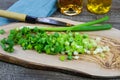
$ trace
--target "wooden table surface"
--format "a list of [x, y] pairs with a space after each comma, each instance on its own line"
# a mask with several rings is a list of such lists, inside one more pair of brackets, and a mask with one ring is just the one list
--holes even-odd
[[[89, 78], [81, 76], [77, 76], [63, 73], [44, 70], [38, 70], [30, 69], [15, 65], [0, 61], [0, 80], [93, 80], [93, 78]], [[85, 8], [84, 6], [84, 9], [82, 13], [76, 16], [70, 17], [72, 16], [67, 16], [63, 15], [58, 11], [53, 14], [52, 17], [56, 17], [69, 19], [77, 21], [88, 21], [97, 19], [103, 16], [105, 15], [102, 15], [97, 15], [89, 13]], [[108, 14], [104, 14], [107, 15], [109, 15], [111, 19], [107, 22], [112, 23], [114, 28], [120, 29], [120, 0], [113, 0], [113, 2], [111, 10]], [[0, 9], [6, 9], [10, 7], [13, 3], [17, 1], [18, 0], [0, 0]], [[120, 78], [115, 78], [117, 79], [108, 79], [111, 80], [120, 80]], [[103, 80], [105, 79], [100, 79]]]

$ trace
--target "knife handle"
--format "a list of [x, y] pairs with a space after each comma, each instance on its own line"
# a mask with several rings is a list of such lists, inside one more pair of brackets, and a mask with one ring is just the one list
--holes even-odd
[[0, 16], [3, 17], [13, 19], [21, 21], [25, 21], [26, 17], [26, 15], [24, 14], [17, 13], [4, 10], [0, 10]]
[[28, 16], [29, 15], [19, 13], [7, 11], [5, 10], [0, 10], [0, 16], [3, 17], [12, 19], [25, 22], [31, 23], [35, 23], [36, 19], [36, 17]]

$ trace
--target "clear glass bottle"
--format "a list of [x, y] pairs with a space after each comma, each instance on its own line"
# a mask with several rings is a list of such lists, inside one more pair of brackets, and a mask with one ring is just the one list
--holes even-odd
[[71, 15], [69, 16], [80, 14], [82, 10], [83, 0], [58, 0], [58, 6], [61, 12], [62, 13], [66, 15]]
[[110, 8], [111, 8], [112, 0], [88, 0], [87, 5], [87, 9], [91, 12], [97, 14], [104, 14], [108, 12], [109, 12]]

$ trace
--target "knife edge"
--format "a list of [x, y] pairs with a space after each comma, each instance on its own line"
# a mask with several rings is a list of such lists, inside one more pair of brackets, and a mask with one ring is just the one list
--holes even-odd
[[37, 18], [37, 22], [40, 23], [45, 23], [54, 25], [59, 26], [65, 26], [63, 27], [68, 26], [73, 26], [73, 24], [68, 23], [56, 20], [47, 18]]
[[68, 23], [56, 20], [52, 19], [46, 18], [41, 17], [41, 18], [30, 16], [27, 15], [25, 21], [28, 23], [38, 23], [47, 24], [59, 26], [65, 26], [63, 27], [68, 26], [73, 26], [73, 24]]

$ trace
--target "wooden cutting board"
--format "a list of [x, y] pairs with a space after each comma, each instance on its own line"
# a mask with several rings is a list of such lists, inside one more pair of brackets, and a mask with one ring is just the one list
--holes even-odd
[[[120, 69], [107, 69], [103, 68], [99, 65], [94, 63], [80, 60], [67, 61], [63, 62], [58, 59], [58, 56], [49, 55], [43, 54], [38, 54], [37, 52], [30, 50], [22, 50], [22, 48], [18, 46], [15, 46], [15, 50], [13, 54], [12, 52], [11, 54], [4, 51], [3, 51], [1, 47], [0, 48], [0, 60], [12, 63], [26, 67], [31, 68], [39, 69], [50, 70], [64, 72], [66, 72], [64, 73], [69, 72], [71, 74], [77, 75], [81, 75], [81, 74], [93, 77], [103, 77], [108, 78], [113, 77], [111, 78], [116, 77], [120, 77]], [[95, 34], [101, 36], [110, 38], [114, 39], [118, 41], [120, 41], [120, 30], [118, 30], [114, 28], [110, 29], [112, 30], [97, 31], [91, 32], [86, 32], [84, 33]], [[50, 25], [36, 24], [19, 23], [14, 23], [0, 27], [0, 29], [4, 29], [6, 32], [6, 34], [2, 35], [0, 35], [0, 39], [1, 39], [7, 36], [11, 28], [12, 29], [18, 27], [24, 26], [28, 25], [26, 26], [48, 26]], [[75, 24], [79, 24], [83, 22], [70, 21], [72, 20], [57, 18], [52, 18], [54, 19], [62, 21], [69, 22]]]

